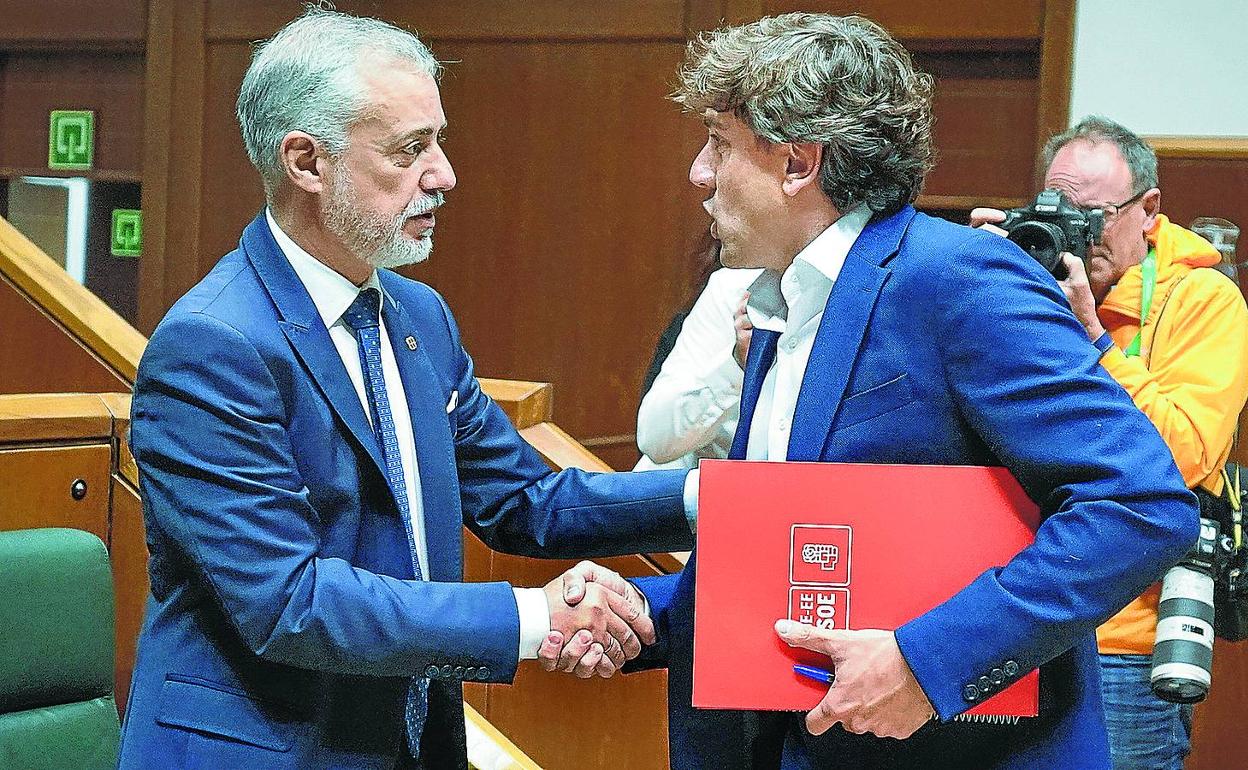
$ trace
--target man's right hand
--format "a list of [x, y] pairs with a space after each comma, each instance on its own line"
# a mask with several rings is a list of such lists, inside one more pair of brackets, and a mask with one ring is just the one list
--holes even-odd
[[1004, 211], [998, 209], [979, 207], [972, 210], [970, 217], [970, 226], [992, 232], [1002, 236], [1007, 236], [1008, 232], [997, 225], [1005, 220], [1006, 216]]
[[[607, 591], [613, 603], [625, 602], [625, 614], [619, 615], [637, 635], [637, 640], [644, 644], [652, 644], [655, 640], [654, 626], [648, 615], [644, 599], [634, 586], [617, 573], [590, 561], [582, 561], [547, 586], [548, 590], [558, 582], [562, 585], [561, 602], [566, 605], [580, 605], [590, 596], [602, 590]], [[621, 645], [617, 648], [610, 643], [602, 645], [587, 628], [570, 634], [554, 627], [552, 621], [552, 631], [539, 650], [539, 661], [545, 670], [569, 672], [583, 678], [597, 674], [605, 679], [612, 676], [626, 660], [635, 657], [640, 648], [631, 653]], [[625, 655], [610, 655], [618, 649]], [[555, 606], [548, 593], [548, 601]]]
[[[544, 586], [550, 613], [550, 632], [560, 634], [564, 640], [584, 640], [586, 631], [589, 636], [591, 654], [596, 646], [613, 669], [621, 668], [625, 661], [638, 656], [642, 644], [650, 644], [656, 641], [653, 624], [646, 612], [640, 593], [616, 573], [586, 560]], [[555, 670], [558, 661], [548, 654], [538, 654], [546, 670]], [[567, 666], [558, 666], [562, 670], [575, 672], [575, 664], [585, 655], [580, 655]], [[592, 666], [605, 675], [606, 665]]]

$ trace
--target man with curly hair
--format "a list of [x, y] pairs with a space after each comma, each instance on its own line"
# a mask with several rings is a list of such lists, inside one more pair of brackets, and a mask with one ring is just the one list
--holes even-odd
[[[818, 767], [891, 768], [1105, 768], [1110, 760], [1101, 708], [1094, 630], [1181, 556], [1196, 536], [1196, 505], [1158, 433], [1106, 371], [1055, 282], [1035, 261], [1005, 239], [916, 213], [912, 206], [932, 161], [931, 77], [916, 72], [906, 51], [881, 28], [863, 18], [793, 13], [707, 34], [691, 44], [674, 99], [707, 126], [708, 139], [692, 163], [689, 180], [709, 194], [705, 203], [726, 266], [766, 268], [749, 293], [748, 311], [754, 328], [731, 459], [1006, 466], [1041, 508], [1043, 520], [1033, 543], [1002, 568], [990, 569], [947, 601], [895, 630], [824, 631], [782, 620], [775, 627], [783, 642], [825, 653], [835, 669], [835, 683], [806, 719], [786, 713], [697, 710], [691, 707], [695, 555], [682, 575], [637, 580], [649, 601], [660, 639], [637, 660], [669, 667], [670, 750], [673, 768], [776, 768], [787, 738], [791, 761]], [[988, 724], [954, 718], [1040, 667], [1040, 715], [1011, 724]], [[923, 510], [896, 511], [899, 538]], [[771, 618], [741, 618], [741, 623], [770, 623]]]

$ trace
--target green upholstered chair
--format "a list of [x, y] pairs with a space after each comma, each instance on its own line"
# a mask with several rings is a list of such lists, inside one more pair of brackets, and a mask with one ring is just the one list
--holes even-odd
[[0, 769], [19, 770], [114, 768], [121, 734], [113, 692], [114, 640], [114, 610], [110, 565], [104, 544], [93, 534], [71, 529], [33, 529], [0, 533]]

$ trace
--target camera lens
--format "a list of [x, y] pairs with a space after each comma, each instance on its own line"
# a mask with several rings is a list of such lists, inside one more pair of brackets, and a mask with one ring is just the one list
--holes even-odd
[[1028, 221], [1017, 225], [1008, 233], [1008, 238], [1019, 246], [1059, 280], [1066, 278], [1068, 273], [1059, 256], [1064, 249], [1065, 238], [1062, 230], [1057, 226], [1048, 222]]
[[1196, 703], [1206, 698], [1210, 686], [1214, 643], [1214, 576], [1220, 548], [1224, 548], [1217, 521], [1202, 517], [1199, 539], [1186, 556], [1166, 573], [1162, 582], [1152, 668], [1150, 678], [1153, 692], [1161, 699], [1176, 703]]

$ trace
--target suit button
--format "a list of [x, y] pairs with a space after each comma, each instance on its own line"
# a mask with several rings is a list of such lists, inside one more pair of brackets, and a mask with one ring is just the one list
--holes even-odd
[[483, 666], [478, 669], [477, 673], [477, 677], [479, 681], [485, 681], [491, 678], [491, 670], [487, 667]]
[[477, 673], [477, 667], [465, 667], [463, 676], [466, 680], [470, 681], [475, 680]]
[[449, 665], [445, 665], [440, 668], [440, 673], [442, 677], [451, 677], [453, 673], [453, 667]]
[[995, 686], [1004, 683], [1004, 671], [1000, 668], [993, 668], [989, 674], [989, 678]]
[[991, 692], [993, 688], [992, 683], [987, 676], [981, 676], [978, 680], [978, 688], [982, 693], [987, 694]]
[[435, 665], [431, 665], [426, 668], [425, 672], [425, 677], [431, 679], [439, 677], [439, 668]]
[[978, 689], [974, 684], [969, 684], [964, 687], [963, 693], [963, 698], [967, 703], [972, 703], [978, 700], [980, 694]]
[[454, 674], [456, 678], [463, 679], [465, 672], [465, 668], [462, 666], [456, 666], [454, 669]]
[[1019, 668], [1018, 664], [1013, 659], [1005, 662], [1003, 669], [1005, 676], [1011, 678], [1018, 674]]

